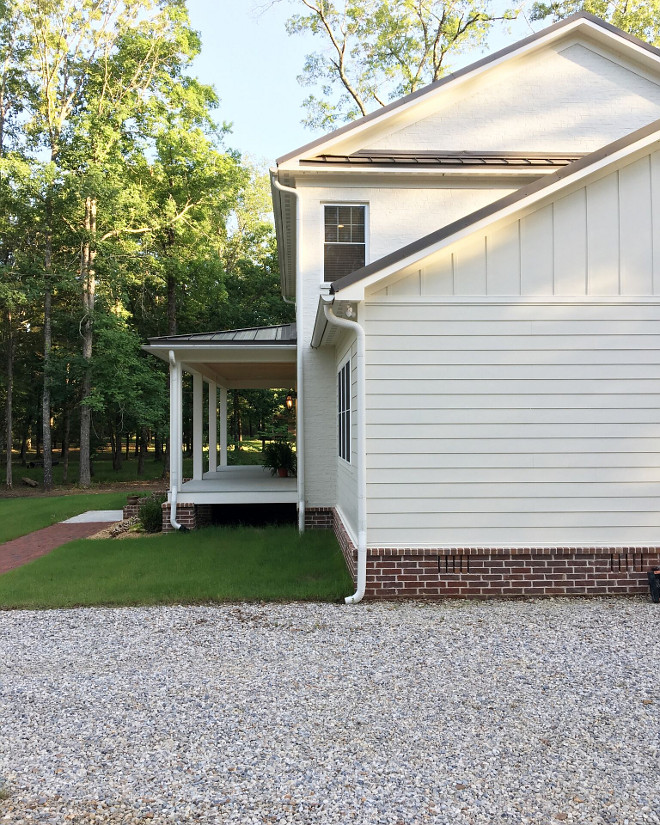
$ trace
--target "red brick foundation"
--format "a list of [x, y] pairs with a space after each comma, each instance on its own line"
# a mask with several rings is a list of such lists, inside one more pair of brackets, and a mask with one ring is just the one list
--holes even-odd
[[[457, 548], [369, 548], [367, 552], [367, 576], [366, 597], [373, 599], [495, 598], [499, 597], [648, 594], [647, 570], [660, 566], [660, 547], [650, 547]], [[357, 551], [335, 510], [333, 528], [354, 582], [357, 570]]]
[[334, 512], [333, 508], [305, 508], [305, 529], [333, 529], [333, 517]]
[[[177, 504], [176, 517], [177, 522], [188, 529], [193, 531], [198, 525], [196, 515], [196, 508], [195, 504], [181, 503]], [[162, 532], [173, 532], [174, 530], [170, 522], [170, 516], [171, 508], [168, 502], [162, 503]]]

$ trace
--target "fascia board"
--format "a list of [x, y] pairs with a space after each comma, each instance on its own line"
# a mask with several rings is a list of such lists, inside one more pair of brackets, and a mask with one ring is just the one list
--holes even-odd
[[205, 345], [200, 344], [193, 347], [162, 344], [164, 345], [144, 345], [142, 349], [168, 362], [170, 350], [174, 352], [177, 360], [189, 363], [206, 363], [211, 362], [220, 364], [225, 363], [291, 363], [296, 361], [296, 346], [289, 344], [273, 347], [267, 345], [259, 346], [244, 345], [240, 347], [216, 346], [211, 344]]
[[[548, 47], [557, 41], [581, 30], [602, 43], [607, 43], [612, 50], [635, 55], [646, 63], [650, 60], [656, 67], [660, 66], [660, 51], [625, 33], [591, 15], [580, 13], [572, 18], [568, 18], [455, 72], [444, 77], [434, 83], [311, 142], [278, 159], [277, 164], [280, 170], [297, 169], [299, 160], [314, 150], [316, 154], [327, 151], [343, 143], [354, 144], [358, 141], [363, 145], [365, 133], [376, 130], [388, 120], [392, 126], [399, 120], [407, 120], [411, 111], [422, 104], [432, 106], [438, 96], [445, 95], [448, 91], [455, 92], [464, 84], [512, 59], [521, 57]], [[350, 154], [350, 145], [346, 151]]]
[[546, 201], [550, 201], [558, 192], [577, 186], [587, 178], [596, 178], [605, 170], [610, 171], [622, 161], [633, 162], [636, 155], [642, 155], [652, 144], [660, 142], [660, 128], [635, 142], [579, 169], [569, 176], [561, 178], [514, 202], [504, 206], [481, 219], [471, 223], [438, 241], [418, 250], [343, 288], [332, 290], [336, 300], [355, 301], [362, 301], [368, 288], [390, 276], [419, 262], [449, 246], [454, 244], [518, 214], [522, 215]]

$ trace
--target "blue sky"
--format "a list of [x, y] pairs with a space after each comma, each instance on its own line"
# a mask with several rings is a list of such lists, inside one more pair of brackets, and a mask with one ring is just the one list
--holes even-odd
[[[286, 35], [285, 21], [293, 12], [295, 4], [284, 0], [268, 5], [268, 0], [187, 0], [192, 26], [202, 35], [202, 52], [195, 62], [195, 72], [200, 81], [214, 86], [222, 99], [217, 119], [233, 122], [232, 134], [226, 139], [226, 145], [252, 157], [255, 161], [272, 164], [277, 157], [313, 139], [315, 134], [301, 125], [303, 114], [302, 103], [309, 91], [296, 82], [307, 54], [322, 43], [318, 38]], [[523, 19], [513, 25], [511, 33], [499, 33], [492, 40], [488, 51], [493, 51], [529, 34], [532, 30]], [[484, 52], [477, 52], [463, 59], [456, 67], [479, 58]]]

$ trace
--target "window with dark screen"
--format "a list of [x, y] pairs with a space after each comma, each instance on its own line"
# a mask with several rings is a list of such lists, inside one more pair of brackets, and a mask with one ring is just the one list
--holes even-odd
[[362, 205], [324, 205], [324, 281], [331, 282], [365, 266], [365, 219], [366, 207]]

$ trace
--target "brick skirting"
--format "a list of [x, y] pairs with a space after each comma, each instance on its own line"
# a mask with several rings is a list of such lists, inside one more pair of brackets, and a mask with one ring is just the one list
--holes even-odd
[[[648, 569], [660, 566], [660, 547], [531, 547], [369, 548], [367, 552], [366, 598], [383, 599], [493, 598], [497, 597], [644, 594], [648, 593]], [[354, 582], [357, 571], [357, 551], [336, 510], [333, 517], [333, 528]]]
[[305, 529], [333, 529], [333, 508], [328, 508], [310, 507], [305, 509]]

